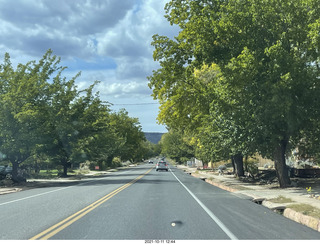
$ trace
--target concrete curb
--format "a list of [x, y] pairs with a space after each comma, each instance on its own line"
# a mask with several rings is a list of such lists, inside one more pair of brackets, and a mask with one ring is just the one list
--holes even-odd
[[222, 184], [220, 183], [218, 183], [208, 179], [207, 179], [204, 181], [210, 184], [218, 187], [224, 190], [226, 190], [230, 192], [236, 192], [237, 190], [230, 187]]
[[0, 195], [1, 195], [17, 192], [23, 190], [20, 188], [6, 188], [4, 189], [0, 189]]
[[[255, 197], [251, 195], [246, 195], [253, 198], [254, 203], [254, 199], [259, 199], [262, 201], [256, 201], [257, 203], [261, 204], [266, 207], [273, 211], [278, 211], [282, 212], [282, 215], [287, 218], [304, 225], [317, 231], [320, 232], [320, 219], [319, 219], [309, 216], [303, 214], [295, 211], [282, 205], [273, 203], [264, 199], [256, 198]], [[231, 192], [236, 192], [240, 190], [238, 190], [233, 188], [213, 181], [208, 179], [202, 179], [206, 182], [222, 189]], [[193, 173], [189, 174], [194, 177], [199, 178], [199, 175]]]
[[283, 216], [284, 216], [292, 220], [302, 224], [311, 228], [319, 232], [320, 232], [320, 220], [316, 218], [309, 216], [303, 214], [295, 211], [293, 209], [287, 208], [284, 211]]

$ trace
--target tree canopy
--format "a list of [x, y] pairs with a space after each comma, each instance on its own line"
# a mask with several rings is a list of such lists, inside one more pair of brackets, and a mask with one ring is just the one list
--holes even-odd
[[31, 158], [45, 158], [57, 165], [63, 165], [63, 175], [67, 176], [67, 169], [73, 164], [89, 161], [100, 164], [104, 163], [110, 166], [114, 157], [118, 157], [124, 160], [138, 161], [142, 159], [147, 149], [142, 146], [145, 141], [138, 119], [129, 117], [127, 111], [112, 112], [109, 107], [109, 103], [100, 100], [99, 94], [93, 92], [96, 82], [84, 90], [79, 90], [76, 84], [76, 80], [80, 73], [76, 74], [73, 78], [68, 79], [61, 74], [67, 68], [59, 65], [60, 59], [49, 49], [39, 61], [31, 61], [25, 64], [20, 64], [14, 69], [11, 63], [9, 54], [5, 55], [4, 62], [0, 66], [0, 151], [6, 160], [12, 163], [13, 169], [13, 179], [18, 180], [18, 169], [20, 164]]
[[290, 184], [285, 162], [285, 155], [289, 149], [297, 146], [302, 139], [309, 141], [314, 137], [306, 137], [310, 132], [319, 126], [319, 88], [320, 6], [318, 0], [288, 0], [282, 1], [268, 0], [264, 1], [252, 0], [209, 1], [205, 0], [187, 1], [178, 0], [169, 2], [166, 6], [166, 17], [171, 24], [179, 25], [181, 30], [178, 36], [173, 39], [163, 36], [155, 35], [152, 44], [155, 48], [154, 59], [160, 63], [160, 68], [149, 77], [149, 85], [153, 90], [153, 96], [161, 102], [159, 121], [166, 124], [171, 128], [183, 128], [187, 133], [191, 133], [199, 139], [202, 147], [213, 148], [210, 156], [212, 160], [237, 154], [247, 155], [257, 152], [274, 160], [279, 181], [281, 188]]

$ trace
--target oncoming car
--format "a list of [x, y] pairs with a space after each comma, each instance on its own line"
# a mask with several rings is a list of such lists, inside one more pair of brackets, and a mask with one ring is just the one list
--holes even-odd
[[160, 170], [164, 170], [168, 171], [168, 166], [166, 162], [162, 161], [161, 161], [157, 163], [156, 166], [156, 171]]

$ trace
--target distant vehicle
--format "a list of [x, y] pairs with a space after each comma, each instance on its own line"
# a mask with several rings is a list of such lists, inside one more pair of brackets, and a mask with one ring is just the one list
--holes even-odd
[[10, 179], [12, 178], [12, 167], [8, 166], [0, 166], [0, 179], [5, 179], [3, 178]]
[[148, 161], [149, 164], [153, 164], [153, 161], [151, 160]]
[[156, 171], [160, 170], [164, 170], [168, 171], [168, 166], [166, 162], [162, 161], [161, 161], [157, 163], [156, 167]]

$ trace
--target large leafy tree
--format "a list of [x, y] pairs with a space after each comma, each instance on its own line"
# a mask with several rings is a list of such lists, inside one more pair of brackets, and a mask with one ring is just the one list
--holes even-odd
[[49, 96], [48, 92], [49, 88], [48, 80], [51, 75], [59, 69], [58, 66], [59, 60], [48, 51], [38, 63], [34, 61], [23, 64], [19, 64], [16, 69], [12, 67], [9, 54], [5, 55], [4, 63], [0, 67], [0, 150], [12, 164], [13, 168], [13, 179], [18, 180], [18, 167], [23, 162], [40, 148], [45, 142], [42, 131], [46, 122], [47, 100]]
[[[171, 24], [179, 24], [181, 31], [174, 41], [166, 37], [155, 35], [153, 45], [155, 46], [154, 59], [160, 62], [161, 68], [154, 72], [150, 80], [150, 85], [153, 89], [154, 97], [158, 99], [162, 105], [159, 117], [160, 121], [174, 126], [189, 125], [185, 128], [191, 128], [198, 122], [192, 112], [196, 112], [192, 91], [195, 87], [192, 78], [195, 68], [199, 69], [202, 65], [214, 63], [218, 64], [225, 78], [225, 82], [222, 92], [228, 106], [221, 106], [220, 102], [207, 101], [210, 105], [209, 119], [221, 118], [220, 126], [225, 129], [230, 128], [232, 136], [241, 136], [235, 139], [241, 143], [235, 144], [235, 140], [230, 141], [241, 151], [252, 151], [252, 146], [248, 147], [245, 141], [249, 141], [258, 152], [274, 159], [281, 188], [290, 185], [290, 180], [287, 174], [285, 162], [285, 154], [290, 147], [295, 145], [316, 123], [313, 121], [319, 121], [319, 107], [317, 95], [319, 88], [319, 53], [320, 39], [319, 35], [320, 17], [319, 1], [315, 0], [294, 0], [278, 1], [272, 0], [262, 1], [254, 0], [208, 1], [204, 0], [194, 1], [186, 1], [178, 0], [169, 2], [166, 6], [167, 18]], [[175, 97], [184, 98], [179, 101]]]
[[101, 101], [98, 94], [93, 93], [95, 83], [83, 90], [79, 90], [75, 82], [80, 73], [70, 79], [65, 78], [62, 74], [66, 67], [59, 66], [60, 60], [49, 49], [39, 62], [33, 61], [23, 64], [19, 64], [16, 69], [12, 67], [9, 54], [5, 55], [4, 63], [0, 67], [0, 153], [13, 164], [13, 179], [18, 181], [18, 171], [19, 165], [29, 158], [41, 158], [63, 166], [63, 175], [67, 177], [67, 169], [74, 163], [79, 163], [88, 160], [100, 163], [105, 162], [110, 165], [114, 156], [119, 156], [124, 160], [137, 161], [143, 158], [147, 150], [145, 143], [145, 138], [140, 125], [138, 119], [129, 117], [127, 112], [122, 110], [118, 113], [111, 113], [108, 103]]
[[67, 170], [73, 162], [77, 164], [87, 160], [100, 161], [101, 157], [105, 156], [107, 142], [114, 139], [110, 133], [108, 116], [110, 111], [107, 104], [103, 103], [97, 94], [93, 95], [93, 90], [95, 83], [86, 89], [79, 91], [75, 85], [76, 76], [70, 80], [62, 79], [59, 75], [55, 78], [51, 88], [51, 97], [47, 120], [47, 139], [49, 143], [46, 144], [47, 148], [46, 153], [58, 164], [63, 165], [63, 175], [67, 176]]
[[122, 109], [119, 111], [111, 114], [111, 125], [115, 134], [116, 134], [118, 144], [117, 149], [114, 153], [109, 160], [110, 162], [114, 156], [118, 156], [124, 161], [136, 162], [142, 159], [146, 152], [143, 145], [146, 140], [144, 133], [142, 132], [142, 128], [140, 124], [138, 119], [130, 117], [125, 109]]
[[163, 135], [159, 143], [160, 143], [162, 149], [161, 153], [164, 155], [173, 159], [179, 163], [185, 162], [185, 161], [194, 157], [194, 149], [191, 142], [190, 144], [190, 138], [184, 136], [184, 133], [181, 131], [171, 129], [169, 132]]
[[86, 160], [93, 162], [97, 162], [101, 169], [103, 169], [103, 163], [107, 161], [107, 159], [114, 156], [114, 152], [118, 149], [120, 142], [111, 124], [109, 104], [101, 101], [98, 95], [92, 96], [92, 90], [93, 86], [91, 86], [87, 92], [86, 96], [81, 98], [78, 102], [78, 106], [82, 107], [82, 115], [79, 119], [79, 122], [82, 124], [81, 137], [77, 144], [76, 150], [73, 156], [73, 159], [79, 162]]

